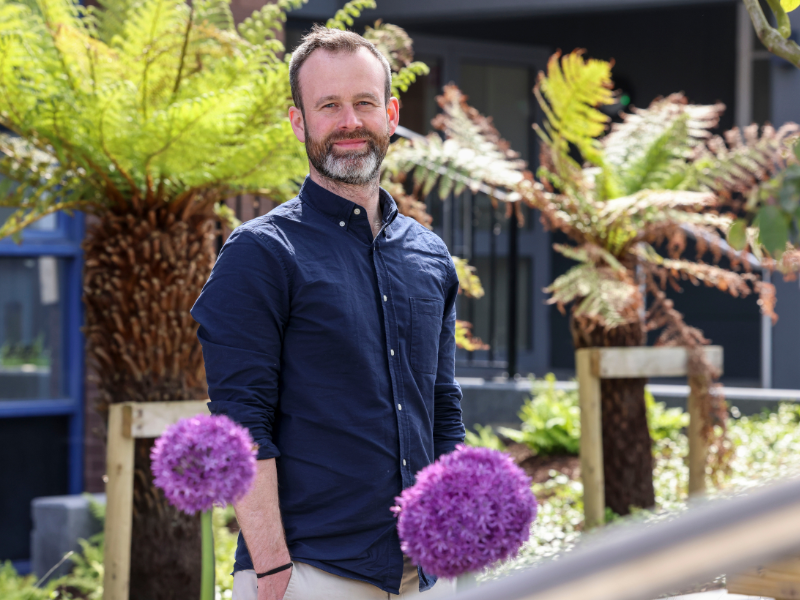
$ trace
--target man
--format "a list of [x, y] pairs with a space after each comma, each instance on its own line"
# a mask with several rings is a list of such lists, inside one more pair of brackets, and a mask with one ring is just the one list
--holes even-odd
[[399, 102], [391, 96], [388, 61], [370, 43], [354, 33], [315, 27], [292, 56], [290, 79], [294, 105], [288, 113], [296, 137], [307, 146], [310, 173], [296, 198], [236, 229], [229, 238], [192, 313], [200, 325], [212, 413], [223, 414], [248, 427], [258, 447], [257, 477], [250, 493], [234, 506], [241, 529], [234, 572], [234, 600], [355, 600], [415, 596], [431, 600], [453, 592], [453, 584], [417, 569], [402, 554], [391, 507], [402, 489], [413, 484], [415, 473], [463, 440], [459, 387], [454, 378], [454, 325], [458, 282], [453, 262], [440, 238], [414, 221], [399, 214], [394, 200], [379, 185], [380, 166], [399, 120]]

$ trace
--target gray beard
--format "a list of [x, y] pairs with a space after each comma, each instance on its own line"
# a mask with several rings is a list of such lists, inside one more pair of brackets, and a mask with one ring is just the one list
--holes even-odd
[[382, 157], [377, 156], [381, 151], [371, 146], [366, 154], [357, 156], [336, 156], [329, 152], [325, 157], [322, 165], [314, 165], [318, 172], [327, 178], [341, 183], [353, 185], [365, 185], [378, 178], [382, 161]]

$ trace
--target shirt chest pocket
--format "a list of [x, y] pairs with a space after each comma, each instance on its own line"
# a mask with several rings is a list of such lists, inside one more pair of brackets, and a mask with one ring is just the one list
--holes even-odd
[[410, 298], [411, 306], [411, 337], [410, 362], [412, 369], [419, 372], [432, 374], [436, 372], [438, 361], [438, 347], [442, 324], [444, 305], [441, 300], [421, 298]]

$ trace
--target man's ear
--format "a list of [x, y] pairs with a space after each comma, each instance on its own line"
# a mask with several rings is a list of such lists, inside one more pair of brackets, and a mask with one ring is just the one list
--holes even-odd
[[387, 113], [387, 117], [390, 127], [390, 135], [393, 135], [399, 123], [399, 100], [395, 97], [391, 97], [388, 102], [386, 107]]
[[289, 109], [289, 117], [292, 128], [295, 135], [300, 142], [305, 143], [305, 124], [302, 111], [298, 108], [292, 105]]

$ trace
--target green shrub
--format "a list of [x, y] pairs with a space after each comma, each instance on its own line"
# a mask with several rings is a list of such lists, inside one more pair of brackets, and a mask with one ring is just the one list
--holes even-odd
[[505, 446], [490, 425], [484, 426], [475, 423], [474, 427], [475, 431], [466, 430], [465, 443], [470, 446], [477, 447], [484, 447], [501, 451], [505, 450]]
[[647, 413], [647, 418], [651, 436], [654, 441], [658, 441], [667, 438], [673, 440], [677, 440], [682, 429], [688, 427], [689, 421], [689, 414], [680, 408], [666, 408], [664, 402], [656, 402], [650, 391], [645, 391], [645, 401]]
[[[555, 375], [550, 373], [543, 379], [532, 379], [532, 397], [526, 400], [519, 413], [519, 417], [522, 422], [520, 430], [509, 428], [499, 428], [498, 433], [516, 442], [526, 444], [536, 455], [568, 454], [578, 455], [580, 446], [580, 410], [577, 389], [571, 390], [557, 389]], [[646, 390], [645, 397], [648, 425], [654, 442], [667, 438], [676, 440], [682, 429], [688, 426], [689, 415], [680, 408], [666, 408], [664, 402], [656, 402], [651, 393]], [[477, 435], [470, 433], [469, 444], [493, 447], [490, 435], [494, 435], [491, 430], [487, 433], [486, 428], [480, 429], [476, 425]]]
[[580, 413], [577, 390], [561, 390], [556, 388], [556, 376], [550, 372], [543, 380], [532, 379], [532, 391], [533, 397], [526, 400], [518, 414], [522, 422], [520, 430], [508, 428], [498, 428], [500, 434], [516, 442], [525, 444], [537, 455], [564, 454], [578, 454], [580, 445]]
[[41, 589], [35, 587], [36, 579], [34, 575], [21, 576], [17, 573], [10, 561], [7, 561], [0, 566], [0, 597], [4, 600], [48, 600], [51, 596], [52, 586], [47, 586]]
[[[79, 540], [81, 550], [72, 554], [68, 560], [73, 564], [72, 571], [64, 576], [50, 581], [40, 588], [36, 587], [37, 579], [35, 575], [19, 575], [10, 562], [0, 563], [0, 600], [103, 600], [104, 556], [104, 533], [100, 532], [86, 540]], [[229, 505], [223, 509], [215, 508], [213, 515], [213, 534], [215, 551], [216, 595], [220, 599], [230, 598], [232, 589], [232, 573], [237, 539], [237, 533], [231, 531], [226, 524], [235, 519], [233, 507]], [[90, 508], [94, 516], [103, 523], [105, 516], [105, 505], [98, 503], [89, 495]]]

